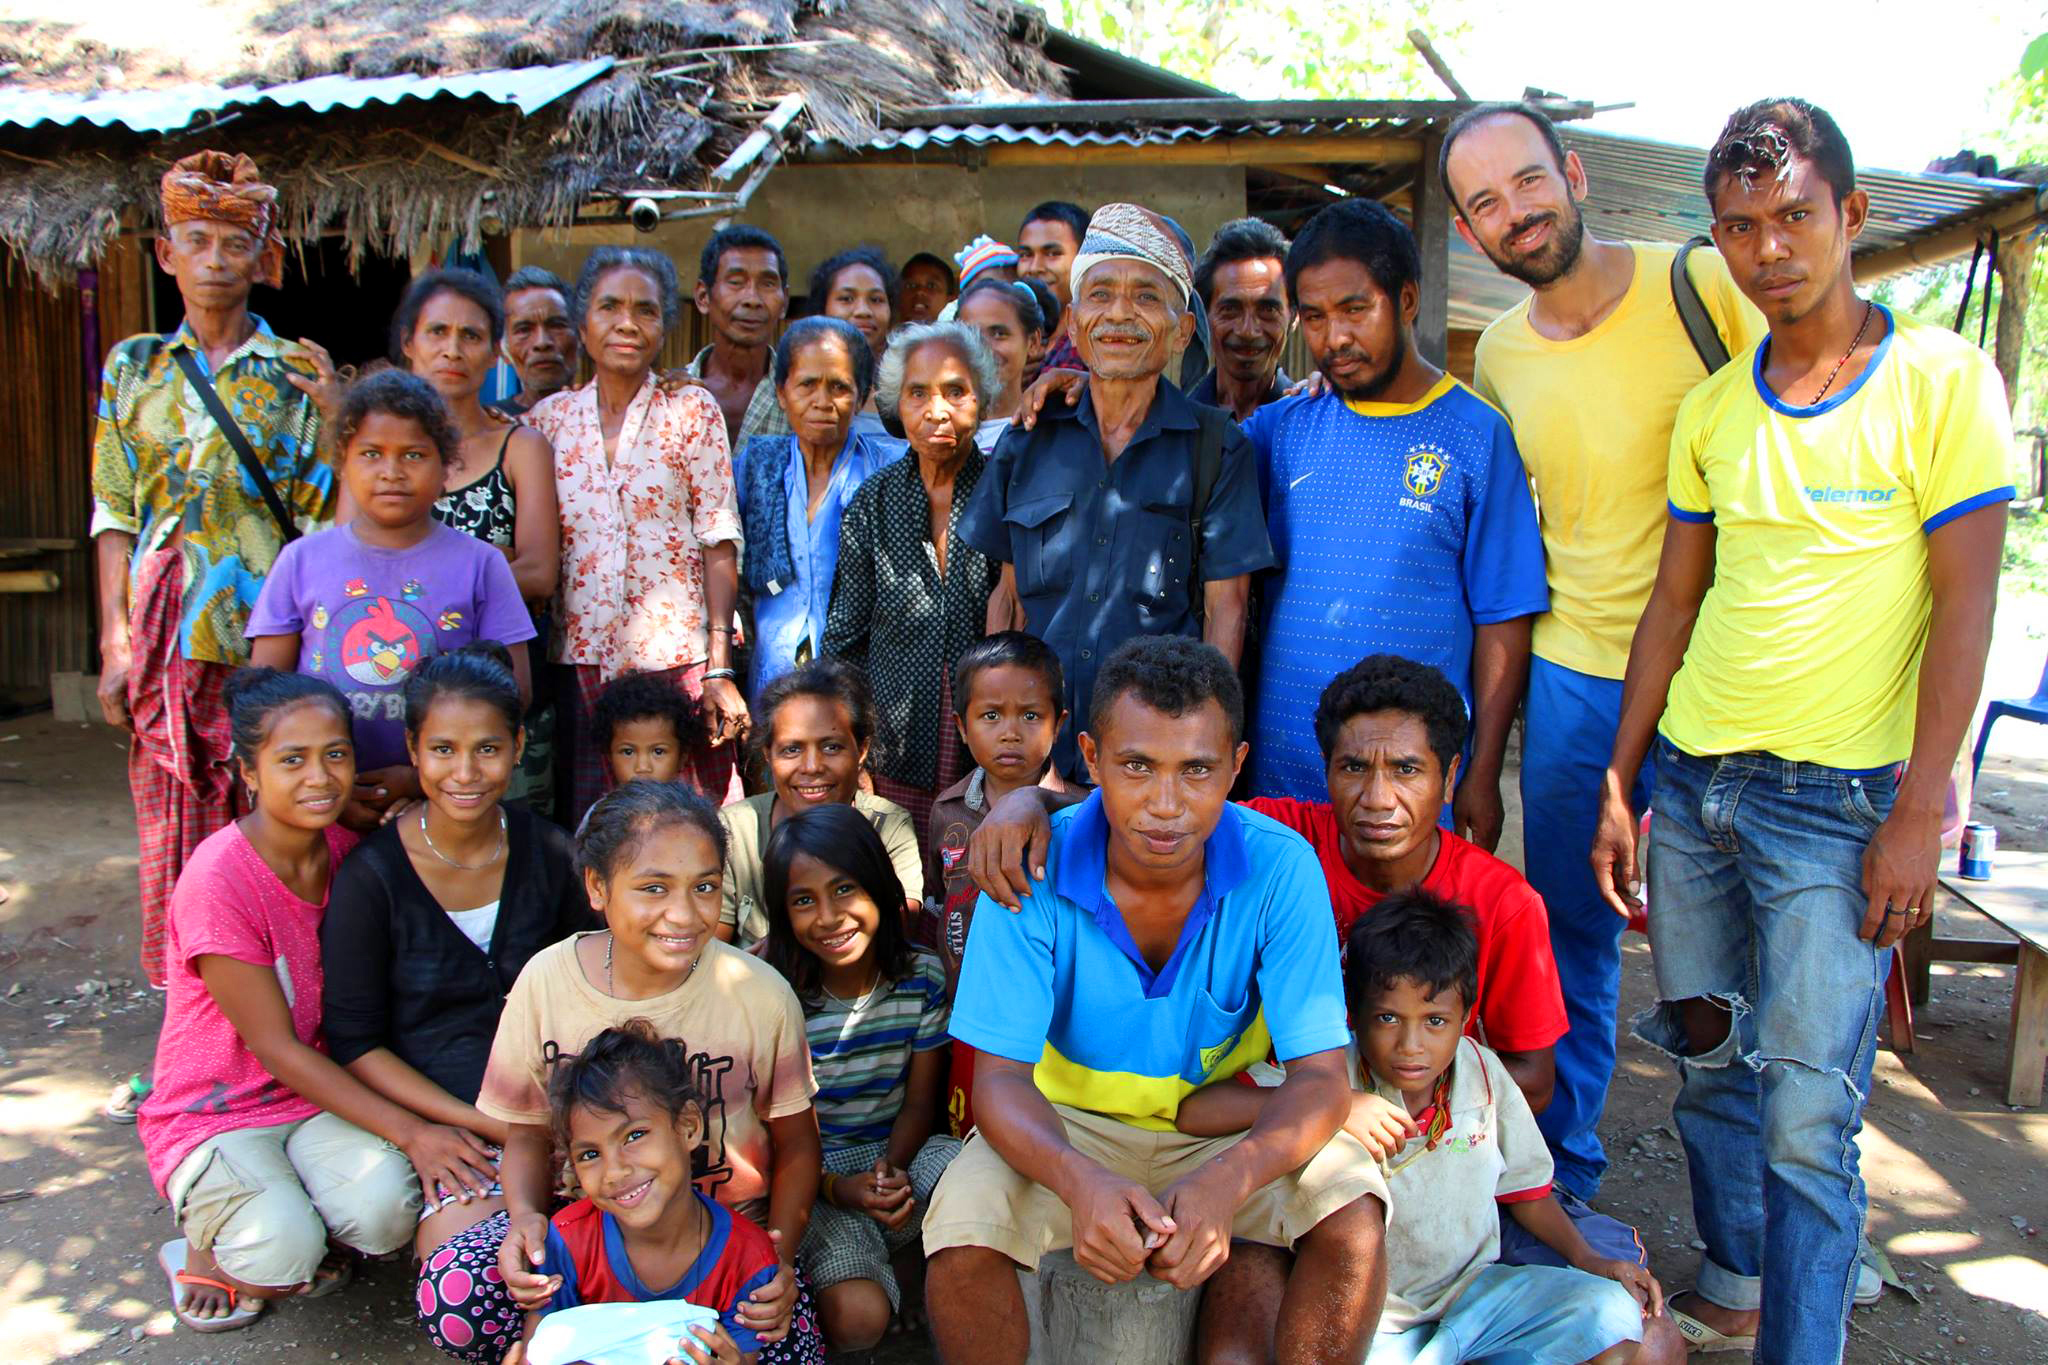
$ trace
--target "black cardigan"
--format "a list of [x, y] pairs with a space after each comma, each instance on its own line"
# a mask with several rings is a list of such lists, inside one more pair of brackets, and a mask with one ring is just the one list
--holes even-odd
[[507, 807], [507, 859], [498, 915], [488, 953], [482, 952], [453, 923], [416, 873], [393, 824], [366, 837], [338, 869], [321, 929], [324, 982], [323, 1025], [329, 1055], [343, 1065], [384, 1046], [457, 1099], [473, 1104], [477, 1097], [505, 998], [524, 965], [536, 952], [573, 932], [601, 927], [588, 904], [569, 835], [526, 810]]

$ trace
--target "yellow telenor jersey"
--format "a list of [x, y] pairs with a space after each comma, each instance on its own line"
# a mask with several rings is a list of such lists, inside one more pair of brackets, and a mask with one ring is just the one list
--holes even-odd
[[[1544, 338], [1530, 325], [1527, 300], [1495, 319], [1477, 343], [1474, 388], [1508, 416], [1533, 486], [1546, 558], [1551, 610], [1535, 620], [1532, 647], [1537, 656], [1575, 671], [1618, 680], [1623, 676], [1633, 633], [1653, 584], [1665, 523], [1665, 480], [1673, 421], [1681, 399], [1707, 375], [1677, 313], [1669, 280], [1675, 246], [1631, 243], [1636, 267], [1630, 287], [1612, 312], [1585, 335], [1561, 342]], [[1687, 272], [1731, 355], [1738, 355], [1764, 335], [1764, 319], [1737, 290], [1718, 251], [1701, 247], [1687, 258]]]
[[1670, 515], [1716, 525], [1715, 570], [1659, 728], [1675, 746], [1697, 756], [1753, 751], [1846, 769], [1872, 769], [1905, 760], [1911, 752], [1918, 671], [1932, 609], [1926, 536], [1968, 511], [2015, 496], [2009, 478], [2012, 431], [2002, 383], [1990, 357], [1951, 332], [1880, 308], [1888, 332], [1866, 369], [1847, 388], [1810, 407], [1792, 407], [1770, 391], [1761, 379], [1767, 342], [1744, 354], [1688, 395], [1678, 415], [1669, 462]]

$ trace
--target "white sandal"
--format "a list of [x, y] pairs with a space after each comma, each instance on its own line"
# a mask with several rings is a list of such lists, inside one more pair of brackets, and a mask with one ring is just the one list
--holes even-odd
[[[245, 1303], [239, 1290], [223, 1280], [200, 1275], [187, 1270], [190, 1248], [187, 1240], [179, 1237], [160, 1247], [157, 1259], [167, 1278], [172, 1294], [172, 1307], [180, 1322], [195, 1333], [212, 1334], [245, 1328], [263, 1314], [265, 1300], [251, 1296]], [[231, 1311], [227, 1316], [202, 1318], [189, 1313], [184, 1304], [185, 1286], [202, 1286], [217, 1289], [227, 1294]]]

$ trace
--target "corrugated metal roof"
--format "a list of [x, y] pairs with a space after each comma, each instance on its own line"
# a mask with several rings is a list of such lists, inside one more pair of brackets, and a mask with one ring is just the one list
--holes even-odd
[[610, 70], [615, 63], [610, 56], [581, 62], [426, 77], [406, 75], [367, 79], [330, 75], [273, 87], [188, 85], [159, 89], [91, 94], [0, 89], [0, 126], [36, 127], [48, 123], [64, 126], [85, 122], [103, 128], [118, 124], [138, 133], [160, 134], [188, 127], [203, 115], [223, 113], [231, 109], [270, 106], [324, 113], [338, 108], [361, 109], [372, 104], [394, 105], [413, 100], [481, 99], [512, 106], [528, 116]]

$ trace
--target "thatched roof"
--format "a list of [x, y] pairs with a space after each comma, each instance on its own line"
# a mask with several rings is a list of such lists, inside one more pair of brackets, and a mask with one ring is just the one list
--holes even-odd
[[488, 228], [568, 224], [592, 196], [637, 187], [693, 188], [782, 97], [801, 92], [807, 103], [798, 124], [850, 143], [869, 138], [886, 115], [919, 105], [1061, 94], [1061, 72], [1043, 55], [1043, 18], [1011, 0], [743, 0], [739, 3], [567, 0], [186, 0], [94, 10], [70, 0], [15, 0], [0, 19], [0, 91], [105, 92], [161, 90], [188, 84], [269, 86], [321, 76], [439, 75], [617, 57], [613, 72], [528, 118], [503, 105], [454, 100], [327, 111], [241, 109], [212, 129], [152, 136], [82, 123], [0, 127], [0, 242], [49, 282], [91, 262], [115, 233], [154, 222], [156, 181], [169, 161], [205, 145], [249, 152], [282, 190], [290, 234], [299, 242], [338, 229], [357, 253], [369, 247], [403, 256], [425, 233], [477, 242]]

